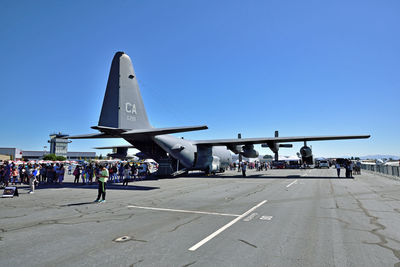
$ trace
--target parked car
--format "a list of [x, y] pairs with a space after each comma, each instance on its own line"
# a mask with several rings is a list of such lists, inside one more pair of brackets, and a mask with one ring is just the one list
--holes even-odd
[[329, 162], [326, 160], [323, 160], [319, 161], [319, 168], [329, 168]]
[[285, 161], [272, 161], [272, 163], [271, 168], [274, 169], [284, 169], [286, 166]]

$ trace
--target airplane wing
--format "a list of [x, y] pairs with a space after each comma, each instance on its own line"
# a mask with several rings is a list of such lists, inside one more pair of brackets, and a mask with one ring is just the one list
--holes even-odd
[[254, 144], [273, 143], [301, 142], [304, 141], [314, 141], [335, 140], [358, 139], [370, 138], [370, 135], [346, 135], [344, 136], [309, 136], [287, 137], [281, 137], [259, 138], [254, 138], [232, 139], [224, 139], [208, 140], [204, 140], [194, 141], [194, 144], [199, 145], [222, 146], [246, 145]]
[[100, 147], [96, 147], [93, 149], [111, 149], [118, 148], [116, 149], [121, 148], [129, 148], [127, 149], [131, 148], [135, 148], [134, 146], [130, 145], [116, 145], [118, 146], [114, 146]]

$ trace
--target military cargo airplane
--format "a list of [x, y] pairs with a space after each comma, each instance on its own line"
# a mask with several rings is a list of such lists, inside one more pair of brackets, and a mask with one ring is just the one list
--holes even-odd
[[98, 133], [83, 135], [71, 136], [67, 138], [74, 139], [105, 138], [123, 138], [133, 146], [115, 146], [123, 154], [129, 147], [134, 147], [148, 157], [153, 159], [160, 163], [160, 168], [167, 165], [169, 169], [169, 174], [178, 174], [193, 170], [200, 170], [210, 174], [220, 172], [232, 163], [232, 152], [248, 158], [258, 157], [259, 153], [254, 149], [254, 145], [260, 144], [264, 147], [268, 147], [274, 152], [276, 157], [280, 147], [291, 147], [290, 142], [305, 142], [300, 152], [304, 160], [313, 156], [311, 148], [307, 146], [307, 141], [351, 139], [369, 138], [370, 135], [322, 136], [279, 137], [276, 131], [274, 137], [204, 140], [188, 140], [169, 135], [169, 134], [209, 129], [206, 125], [165, 128], [153, 128], [149, 122], [139, 89], [138, 82], [130, 57], [123, 52], [117, 52], [113, 58], [109, 75], [98, 125], [90, 128], [100, 131]]

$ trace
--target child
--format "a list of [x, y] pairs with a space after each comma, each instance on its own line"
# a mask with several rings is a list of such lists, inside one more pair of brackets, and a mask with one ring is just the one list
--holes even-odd
[[12, 179], [12, 184], [15, 184], [16, 185], [18, 181], [18, 177], [19, 173], [17, 168], [15, 167], [14, 166], [12, 173], [13, 181]]

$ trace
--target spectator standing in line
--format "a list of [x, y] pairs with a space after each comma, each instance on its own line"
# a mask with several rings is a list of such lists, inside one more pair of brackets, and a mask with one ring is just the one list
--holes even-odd
[[58, 162], [54, 168], [55, 175], [54, 180], [57, 185], [59, 180], [60, 168]]
[[87, 182], [88, 184], [92, 184], [93, 174], [93, 170], [91, 165], [88, 165], [86, 169], [87, 171], [86, 170], [87, 174]]
[[118, 171], [119, 177], [119, 181], [124, 181], [125, 178], [124, 173], [125, 168], [126, 166], [130, 167], [129, 166], [128, 164], [124, 165], [121, 163], [119, 166]]
[[61, 164], [59, 169], [58, 180], [59, 184], [62, 184], [64, 179], [65, 171], [64, 165], [62, 164]]
[[53, 179], [55, 183], [58, 183], [59, 167], [59, 163], [56, 163], [55, 167], [54, 165], [54, 175]]
[[53, 167], [51, 163], [48, 167], [47, 165], [47, 183], [52, 183], [53, 181], [54, 172], [53, 171]]
[[19, 168], [19, 172], [20, 180], [21, 184], [26, 183], [26, 170], [24, 166], [25, 165], [21, 165], [20, 170]]
[[335, 165], [335, 167], [337, 171], [337, 177], [340, 177], [340, 168], [341, 168], [340, 164], [336, 162]]
[[142, 180], [147, 178], [148, 174], [148, 167], [146, 162], [145, 161], [142, 165], [142, 171], [141, 178]]
[[82, 185], [85, 185], [86, 183], [85, 179], [86, 173], [86, 171], [85, 166], [82, 166], [81, 179], [82, 177]]
[[74, 177], [75, 177], [74, 181], [74, 185], [76, 182], [77, 184], [79, 183], [80, 171], [79, 165], [76, 165], [75, 169], [73, 173]]
[[360, 175], [361, 175], [361, 163], [359, 160], [356, 162], [357, 170], [357, 174]]
[[18, 178], [19, 174], [18, 169], [17, 167], [14, 167], [12, 173], [13, 181], [12, 179], [12, 184], [16, 185], [18, 182]]
[[101, 170], [100, 166], [96, 163], [95, 168], [94, 166], [94, 171], [95, 181], [97, 182], [100, 176], [100, 172]]
[[241, 167], [242, 171], [242, 176], [245, 177], [246, 177], [247, 163], [245, 162], [243, 162]]
[[349, 167], [349, 176], [350, 178], [354, 178], [353, 175], [353, 167], [354, 165], [352, 161], [350, 161], [349, 164], [348, 169]]
[[114, 178], [113, 173], [113, 167], [110, 165], [108, 169], [109, 173], [109, 181], [112, 182], [113, 182], [113, 176]]
[[3, 176], [4, 174], [4, 183], [6, 187], [8, 186], [10, 179], [12, 170], [11, 166], [12, 165], [7, 162], [9, 161], [6, 161], [5, 164], [5, 170]]
[[45, 164], [43, 164], [40, 170], [41, 180], [42, 183], [45, 183], [47, 178], [47, 169]]
[[35, 178], [34, 180], [35, 188], [39, 186], [40, 172], [41, 166], [38, 164], [36, 164], [32, 167], [34, 167], [34, 171], [33, 171], [35, 175], [34, 174]]
[[115, 163], [112, 167], [113, 173], [113, 182], [116, 183], [114, 182], [119, 182], [118, 178], [118, 174], [117, 172], [118, 170], [116, 165]]
[[[96, 200], [94, 201], [102, 203], [106, 201], [105, 199], [106, 193], [106, 184], [108, 180], [109, 176], [109, 172], [105, 166], [102, 166], [102, 170], [100, 172], [100, 176], [98, 180], [99, 187], [98, 190], [98, 195]], [[102, 200], [100, 200], [100, 197], [102, 197]]]
[[0, 184], [4, 184], [4, 171], [5, 173], [4, 166], [3, 165], [0, 165]]
[[130, 171], [129, 164], [126, 164], [123, 169], [123, 187], [124, 185], [128, 186], [128, 184], [130, 177]]
[[349, 172], [348, 163], [347, 159], [344, 163], [345, 173], [345, 177], [348, 178], [349, 178]]
[[27, 173], [29, 181], [30, 189], [29, 193], [32, 194], [34, 193], [35, 187], [35, 181], [37, 173], [37, 170], [30, 165], [28, 165], [28, 168]]
[[[137, 169], [135, 165], [135, 164], [134, 162], [130, 168], [131, 168], [131, 176], [133, 177], [133, 181], [135, 181], [137, 173]], [[128, 166], [129, 168], [129, 165]]]

